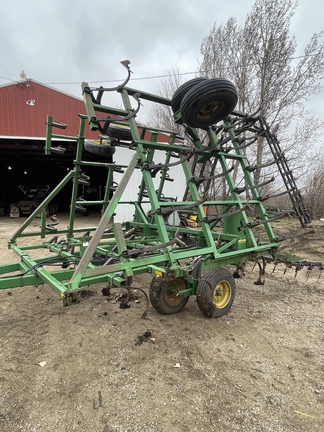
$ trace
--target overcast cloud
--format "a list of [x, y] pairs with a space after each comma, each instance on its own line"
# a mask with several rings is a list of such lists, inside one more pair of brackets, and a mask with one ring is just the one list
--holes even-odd
[[[175, 69], [182, 73], [194, 72], [198, 66], [200, 58], [200, 46], [204, 37], [208, 35], [214, 23], [221, 24], [234, 16], [242, 25], [255, 0], [232, 0], [228, 2], [213, 0], [94, 0], [90, 1], [74, 0], [2, 0], [1, 5], [0, 28], [1, 44], [0, 85], [20, 79], [19, 74], [23, 69], [28, 77], [57, 88], [71, 94], [81, 97], [80, 82], [85, 81], [95, 85], [110, 85], [106, 81], [123, 79], [126, 73], [119, 62], [125, 59], [130, 59], [134, 80], [128, 85], [142, 90], [157, 93], [161, 84], [161, 78], [138, 79], [164, 75]], [[322, 0], [299, 0], [299, 5], [292, 22], [291, 32], [296, 36], [300, 54], [313, 34], [323, 30], [324, 6]], [[322, 107], [324, 98], [323, 94], [314, 98], [310, 103], [313, 114], [323, 119]], [[186, 80], [195, 76], [188, 74]]]

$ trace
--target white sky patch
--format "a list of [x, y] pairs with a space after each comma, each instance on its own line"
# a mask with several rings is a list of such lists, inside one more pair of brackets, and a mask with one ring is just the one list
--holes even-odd
[[[81, 98], [81, 81], [93, 82], [124, 79], [125, 72], [119, 61], [126, 59], [130, 60], [134, 78], [146, 78], [142, 80], [131, 81], [129, 86], [158, 94], [162, 78], [148, 78], [168, 74], [175, 69], [184, 74], [197, 70], [200, 58], [200, 47], [203, 40], [210, 32], [215, 22], [219, 25], [234, 16], [239, 24], [243, 24], [246, 16], [251, 10], [254, 0], [234, 0], [226, 3], [213, 0], [162, 0], [139, 0], [135, 1], [123, 0], [116, 2], [94, 0], [89, 3], [72, 0], [31, 0], [27, 2], [20, 0], [2, 0], [1, 5], [0, 25], [1, 47], [0, 85], [19, 80], [20, 71], [24, 70], [27, 76]], [[297, 37], [298, 53], [302, 53], [304, 47], [314, 33], [318, 33], [324, 29], [323, 19], [324, 7], [322, 0], [300, 0], [290, 30]], [[324, 118], [321, 107], [324, 97], [323, 93], [313, 98], [309, 106], [314, 111], [314, 115]], [[184, 80], [190, 79], [194, 75], [185, 75]], [[101, 83], [107, 87], [112, 85]]]

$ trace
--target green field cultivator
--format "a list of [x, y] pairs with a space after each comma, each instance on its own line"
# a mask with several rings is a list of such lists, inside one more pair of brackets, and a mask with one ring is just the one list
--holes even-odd
[[[129, 292], [133, 276], [146, 273], [152, 275], [148, 298], [155, 309], [164, 315], [179, 312], [185, 305], [191, 295], [196, 295], [198, 306], [206, 317], [217, 317], [224, 315], [232, 305], [235, 295], [235, 277], [240, 277], [248, 261], [258, 263], [259, 275], [256, 284], [263, 284], [265, 264], [270, 261], [286, 262], [298, 269], [305, 265], [321, 267], [320, 263], [307, 263], [299, 258], [280, 256], [276, 251], [285, 237], [277, 237], [270, 224], [280, 216], [269, 217], [263, 203], [270, 197], [260, 192], [266, 183], [254, 185], [253, 172], [261, 165], [249, 165], [245, 149], [262, 136], [268, 144], [301, 224], [304, 228], [311, 221], [277, 140], [262, 117], [234, 111], [237, 100], [236, 90], [228, 80], [196, 78], [182, 85], [175, 93], [172, 100], [126, 87], [130, 76], [129, 62], [124, 61], [128, 74], [126, 81], [116, 88], [90, 88], [87, 83], [81, 84], [87, 115], [80, 115], [80, 125], [78, 137], [53, 134], [54, 127], [64, 128], [64, 124], [56, 123], [48, 116], [45, 154], [64, 152], [64, 140], [75, 143], [76, 151], [74, 167], [12, 236], [8, 245], [20, 258], [19, 262], [1, 266], [0, 288], [4, 289], [31, 285], [46, 284], [62, 297], [64, 305], [79, 302], [83, 287], [103, 282], [109, 287], [125, 287]], [[135, 118], [144, 100], [172, 108], [174, 120], [184, 131], [184, 138], [175, 132], [139, 125]], [[45, 209], [63, 188], [72, 182], [72, 192], [68, 227], [61, 229], [57, 219], [48, 220]], [[101, 169], [105, 193], [102, 201], [87, 201], [80, 197], [79, 187], [90, 182], [84, 171], [90, 165]], [[101, 206], [101, 219], [97, 226], [84, 228], [75, 227], [75, 213], [95, 204]], [[200, 191], [214, 179], [221, 180], [228, 195], [222, 199], [206, 200]], [[118, 109], [104, 105], [101, 100], [112, 91], [120, 95], [124, 109]], [[113, 222], [119, 206], [132, 206], [133, 218], [120, 222]], [[166, 193], [166, 185], [183, 183], [183, 200]], [[85, 126], [101, 135], [97, 142], [84, 139]], [[102, 162], [84, 161], [83, 151], [102, 155]], [[19, 246], [20, 239], [29, 237], [41, 239], [38, 245]], [[126, 202], [123, 198], [125, 191], [136, 182], [136, 194]], [[117, 150], [125, 154], [125, 164], [114, 161]], [[38, 215], [39, 229], [31, 229], [32, 223]], [[62, 139], [60, 147], [52, 147], [56, 137]], [[206, 166], [212, 167], [206, 176]], [[205, 135], [204, 141], [198, 137]]]

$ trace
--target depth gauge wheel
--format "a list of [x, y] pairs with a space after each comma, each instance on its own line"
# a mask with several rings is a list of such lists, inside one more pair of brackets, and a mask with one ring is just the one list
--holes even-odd
[[228, 80], [221, 78], [216, 78], [203, 81], [192, 88], [184, 97], [180, 106], [183, 122], [192, 127], [206, 129], [210, 126], [226, 118], [234, 109], [238, 101], [237, 91], [234, 85]]
[[171, 102], [171, 106], [173, 113], [176, 113], [180, 108], [180, 107], [182, 100], [189, 90], [190, 90], [195, 86], [205, 80], [207, 79], [202, 77], [198, 77], [190, 80], [181, 85], [175, 92], [172, 98]]
[[89, 152], [100, 156], [107, 157], [112, 156], [115, 152], [116, 151], [115, 147], [110, 145], [110, 144], [105, 141], [95, 140], [85, 140], [84, 143], [84, 148]]
[[160, 277], [155, 276], [152, 280], [149, 291], [149, 295], [150, 301], [153, 307], [160, 313], [166, 315], [176, 313], [182, 310], [185, 306], [189, 300], [189, 296], [181, 298], [177, 294], [181, 291], [187, 288], [186, 280], [183, 278], [176, 278], [169, 281], [165, 281]]
[[231, 307], [235, 297], [236, 291], [236, 287], [234, 278], [228, 270], [220, 267], [208, 271], [198, 283], [196, 294], [198, 306], [204, 315], [209, 318], [221, 317], [227, 313]]

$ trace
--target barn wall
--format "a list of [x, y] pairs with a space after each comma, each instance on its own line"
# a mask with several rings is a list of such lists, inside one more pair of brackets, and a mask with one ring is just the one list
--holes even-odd
[[[27, 83], [17, 83], [0, 88], [0, 136], [23, 137], [32, 137], [45, 138], [46, 132], [46, 121], [47, 115], [52, 115], [55, 122], [62, 122], [68, 125], [65, 130], [56, 129], [55, 133], [59, 134], [77, 136], [79, 128], [79, 121], [78, 114], [85, 114], [85, 106], [83, 100], [65, 94], [38, 83], [31, 80]], [[98, 133], [86, 128], [85, 132], [87, 138], [97, 138]]]

